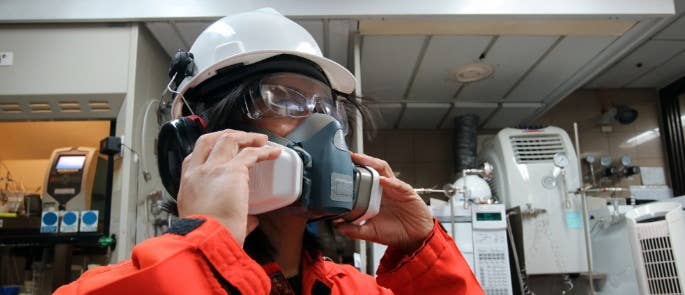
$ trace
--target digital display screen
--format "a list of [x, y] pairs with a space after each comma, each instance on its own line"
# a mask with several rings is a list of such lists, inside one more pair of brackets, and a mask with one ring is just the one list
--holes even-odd
[[86, 157], [87, 156], [60, 156], [58, 159], [56, 167], [57, 170], [67, 170], [81, 169], [83, 168]]
[[497, 212], [483, 212], [481, 213], [476, 213], [476, 220], [479, 221], [498, 221], [502, 220], [502, 216], [501, 213]]

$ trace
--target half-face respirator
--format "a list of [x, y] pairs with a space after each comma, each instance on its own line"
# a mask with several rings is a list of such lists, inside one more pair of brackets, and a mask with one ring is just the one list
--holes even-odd
[[[380, 208], [382, 189], [379, 184], [380, 175], [374, 169], [364, 166], [355, 166], [351, 159], [344, 137], [343, 128], [338, 120], [327, 114], [313, 113], [308, 116], [298, 127], [286, 136], [282, 137], [250, 125], [240, 126], [242, 130], [269, 135], [269, 145], [281, 147], [282, 151], [279, 157], [274, 160], [260, 162], [250, 170], [250, 182], [249, 213], [253, 215], [275, 210], [296, 203], [305, 208], [310, 219], [318, 219], [343, 217], [346, 221], [360, 224], [377, 214]], [[192, 152], [196, 140], [203, 134], [207, 132], [204, 120], [197, 116], [189, 116], [168, 122], [161, 128], [158, 140], [158, 165], [162, 181], [167, 191], [176, 199], [179, 189], [183, 159]]]

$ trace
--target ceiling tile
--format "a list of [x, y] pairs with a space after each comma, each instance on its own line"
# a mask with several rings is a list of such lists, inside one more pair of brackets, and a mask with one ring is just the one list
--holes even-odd
[[497, 101], [501, 99], [521, 77], [545, 52], [556, 41], [558, 37], [554, 36], [500, 36], [489, 51], [483, 62], [487, 63], [495, 67], [495, 72], [491, 77], [485, 80], [470, 84], [465, 85], [463, 89], [459, 92], [458, 100], [473, 101]]
[[589, 61], [605, 48], [617, 37], [615, 36], [567, 36], [557, 44], [557, 45], [524, 79], [505, 99], [509, 101], [542, 101], [546, 96], [560, 85], [566, 81]]
[[329, 31], [328, 36], [329, 40], [328, 57], [344, 66], [348, 66], [349, 41], [351, 28], [356, 22], [349, 20], [329, 20]]
[[543, 104], [531, 103], [502, 103], [502, 106], [488, 122], [483, 126], [488, 129], [496, 129], [508, 127], [515, 127], [520, 124], [522, 120], [534, 113]]
[[425, 36], [364, 36], [362, 43], [361, 63], [362, 65], [362, 79], [363, 95], [379, 99], [395, 99], [402, 98], [407, 86], [424, 40]]
[[438, 125], [450, 107], [450, 103], [408, 103], [403, 114], [399, 124], [399, 128], [408, 129], [435, 129]]
[[681, 52], [677, 56], [651, 71], [628, 85], [628, 87], [641, 88], [647, 88], [652, 87], [661, 88], [682, 77], [685, 76], [685, 52]]
[[458, 67], [469, 63], [476, 62], [481, 54], [486, 48], [492, 38], [489, 36], [434, 36], [431, 39], [417, 73], [413, 86], [408, 95], [409, 98], [428, 99], [451, 99], [460, 85], [457, 81], [451, 78], [454, 70]]
[[190, 48], [195, 40], [204, 29], [208, 27], [212, 23], [208, 22], [174, 22], [179, 31], [183, 39]]
[[371, 105], [371, 109], [377, 111], [374, 115], [374, 120], [377, 129], [393, 129], [398, 120], [402, 110], [402, 103], [380, 103]]
[[685, 49], [685, 41], [676, 41], [650, 40], [631, 53], [631, 54], [624, 58], [588, 85], [591, 88], [619, 88], [624, 86], [643, 74], [660, 65], [679, 52]]
[[169, 56], [173, 56], [179, 48], [186, 50], [190, 48], [186, 48], [181, 38], [176, 32], [173, 28], [171, 24], [167, 22], [147, 22], [146, 25], [153, 35], [158, 41], [162, 47]]
[[320, 18], [316, 20], [296, 20], [294, 21], [303, 27], [312, 35], [319, 46], [322, 52], [324, 51], [324, 29], [323, 22]]
[[475, 114], [479, 116], [480, 123], [485, 121], [492, 113], [496, 109], [498, 105], [497, 103], [488, 103], [466, 102], [455, 102], [454, 106], [450, 112], [447, 116], [441, 127], [444, 128], [454, 128], [454, 124], [453, 122], [456, 117], [468, 114]]

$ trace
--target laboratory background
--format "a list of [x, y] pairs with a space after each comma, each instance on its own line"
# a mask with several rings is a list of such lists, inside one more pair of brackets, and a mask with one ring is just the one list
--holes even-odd
[[[198, 35], [212, 22], [234, 13], [270, 6], [305, 28], [316, 40], [325, 56], [344, 66], [357, 77], [357, 92], [373, 115], [371, 123], [353, 115], [355, 133], [348, 140], [351, 150], [387, 160], [397, 177], [413, 186], [454, 240], [486, 294], [685, 294], [685, 0], [674, 0], [366, 1], [66, 1], [4, 0], [0, 6], [0, 294], [49, 294], [91, 268], [128, 259], [135, 244], [163, 233], [176, 218], [163, 209], [168, 197], [157, 168], [157, 138], [161, 125], [172, 119], [161, 110], [171, 107], [169, 64], [179, 49], [188, 51]], [[324, 221], [314, 227], [328, 257], [374, 275], [385, 249], [384, 245], [347, 239]]]

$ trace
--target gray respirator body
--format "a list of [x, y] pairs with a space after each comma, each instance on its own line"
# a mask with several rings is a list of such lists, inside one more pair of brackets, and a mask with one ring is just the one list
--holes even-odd
[[[379, 210], [382, 190], [379, 184], [379, 174], [374, 169], [364, 166], [355, 166], [351, 158], [340, 123], [331, 116], [315, 113], [306, 118], [297, 128], [284, 137], [279, 136], [268, 131], [251, 126], [244, 126], [244, 130], [265, 134], [269, 137], [269, 141], [294, 151], [302, 162], [302, 189], [297, 200], [301, 206], [305, 208], [310, 219], [317, 219], [341, 217], [351, 222], [360, 223], [376, 215]], [[292, 173], [299, 173], [296, 168]], [[261, 177], [255, 173], [254, 177]]]

